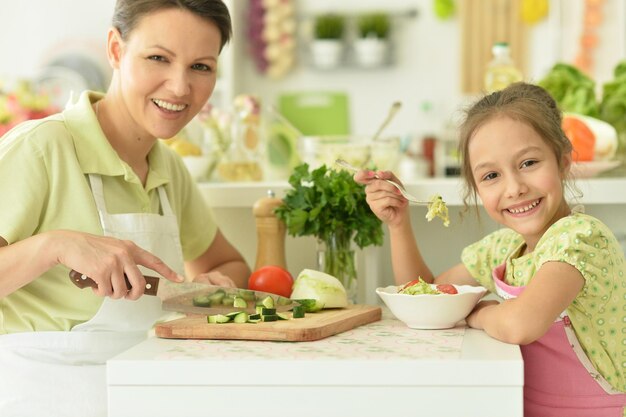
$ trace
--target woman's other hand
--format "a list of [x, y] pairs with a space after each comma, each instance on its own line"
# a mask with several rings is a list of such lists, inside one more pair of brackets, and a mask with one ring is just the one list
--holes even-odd
[[408, 214], [408, 201], [401, 195], [399, 190], [393, 185], [383, 180], [391, 180], [401, 185], [400, 181], [391, 171], [380, 171], [376, 172], [367, 170], [358, 171], [354, 176], [354, 180], [359, 183], [365, 185], [366, 200], [372, 211], [378, 218], [390, 227], [396, 226], [402, 223]]
[[233, 280], [229, 277], [222, 273], [218, 271], [214, 271], [212, 272], [204, 273], [197, 276], [192, 281], [198, 283], [203, 283], [225, 287], [235, 288], [236, 286]]
[[[56, 263], [64, 265], [92, 278], [99, 286], [93, 290], [99, 296], [105, 296], [115, 299], [125, 298], [134, 301], [143, 295], [146, 283], [145, 279], [137, 265], [141, 265], [155, 271], [167, 279], [174, 282], [180, 282], [185, 280], [156, 256], [141, 248], [131, 241], [70, 231], [54, 231], [53, 236], [53, 243], [51, 247], [56, 249]], [[125, 278], [130, 282], [132, 289], [128, 290]]]

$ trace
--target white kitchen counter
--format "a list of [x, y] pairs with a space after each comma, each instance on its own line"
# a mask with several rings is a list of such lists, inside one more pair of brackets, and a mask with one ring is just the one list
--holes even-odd
[[523, 398], [523, 362], [518, 346], [501, 343], [491, 338], [481, 331], [459, 327], [447, 330], [411, 330], [386, 312], [382, 320], [319, 341], [294, 343], [282, 342], [205, 340], [176, 340], [151, 338], [107, 362], [109, 398], [109, 417], [149, 416], [153, 417], [196, 416], [242, 417], [247, 415], [258, 417], [300, 416], [362, 417], [407, 416], [522, 417]]
[[[203, 194], [214, 208], [239, 208], [252, 207], [257, 200], [266, 196], [268, 190], [272, 190], [278, 198], [282, 198], [291, 186], [285, 181], [265, 181], [263, 182], [206, 182], [198, 184]], [[577, 180], [576, 185], [584, 195], [579, 201], [583, 204], [626, 204], [626, 176], [617, 178], [594, 178]], [[405, 182], [407, 192], [426, 199], [436, 193], [441, 195], [449, 207], [462, 206], [461, 189], [461, 180], [457, 178], [430, 178]]]

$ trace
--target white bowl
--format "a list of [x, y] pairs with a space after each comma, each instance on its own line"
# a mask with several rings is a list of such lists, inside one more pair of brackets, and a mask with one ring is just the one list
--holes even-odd
[[305, 136], [298, 139], [298, 150], [303, 161], [307, 163], [312, 168], [316, 168], [324, 164], [333, 168], [337, 167], [335, 161], [340, 158], [359, 168], [374, 167], [380, 170], [396, 170], [400, 155], [400, 141], [398, 137], [384, 137], [372, 142], [371, 137], [351, 135], [338, 135], [334, 136]]
[[396, 318], [404, 322], [408, 327], [418, 329], [441, 329], [452, 328], [460, 321], [466, 318], [474, 307], [487, 291], [484, 287], [463, 285], [455, 286], [459, 294], [422, 294], [416, 295], [398, 294], [398, 286], [392, 286], [377, 288], [376, 292], [381, 298]]

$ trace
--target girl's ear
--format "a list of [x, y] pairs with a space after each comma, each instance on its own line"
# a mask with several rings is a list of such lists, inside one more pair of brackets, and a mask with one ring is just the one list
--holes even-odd
[[562, 162], [561, 174], [562, 180], [566, 179], [568, 176], [570, 172], [572, 163], [572, 158], [571, 153], [566, 153], [568, 154], [563, 155], [561, 162]]
[[107, 39], [107, 57], [110, 64], [113, 69], [119, 69], [122, 56], [123, 42], [121, 35], [117, 28], [113, 27], [109, 29]]

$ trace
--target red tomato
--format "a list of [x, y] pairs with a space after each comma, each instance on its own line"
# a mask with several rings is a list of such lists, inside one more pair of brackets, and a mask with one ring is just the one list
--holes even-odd
[[449, 284], [440, 284], [436, 286], [436, 288], [437, 290], [443, 293], [450, 294], [457, 294], [458, 292], [456, 288], [453, 285]]
[[405, 284], [400, 290], [401, 291], [405, 289], [414, 285], [418, 284], [421, 280], [419, 277], [418, 279], [414, 280], [411, 281]]
[[286, 297], [290, 297], [292, 291], [293, 281], [292, 275], [286, 270], [278, 266], [268, 265], [260, 268], [252, 273], [248, 281], [248, 288], [252, 290], [268, 292]]

